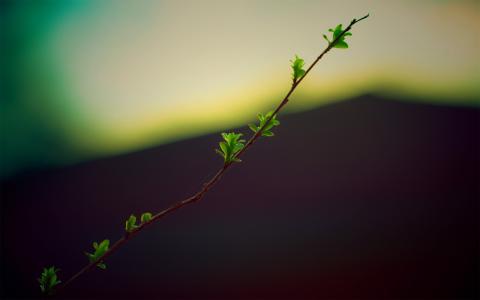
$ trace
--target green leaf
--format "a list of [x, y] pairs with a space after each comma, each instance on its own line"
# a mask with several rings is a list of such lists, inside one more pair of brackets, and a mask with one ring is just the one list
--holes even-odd
[[[280, 121], [277, 120], [275, 114], [272, 118], [274, 111], [269, 111], [268, 113], [264, 115], [260, 113], [257, 116], [260, 122], [258, 126], [251, 124], [249, 125], [251, 129], [255, 132], [256, 132], [262, 128], [263, 128], [262, 135], [262, 136], [269, 137], [274, 136], [273, 132], [269, 131], [275, 126], [276, 126], [280, 125]], [[267, 120], [271, 117], [270, 121], [269, 121], [267, 125]], [[253, 130], [254, 127], [257, 130]]]
[[[90, 263], [96, 262], [99, 259], [109, 250], [110, 240], [106, 239], [104, 240], [98, 244], [95, 242], [93, 243], [95, 251], [93, 254], [88, 252], [84, 252], [87, 257], [88, 258]], [[104, 261], [99, 261], [101, 262], [97, 263], [97, 267], [98, 267], [105, 270], [106, 266], [103, 262]], [[95, 245], [97, 246], [95, 249]]]
[[94, 255], [90, 253], [85, 251], [84, 254], [88, 257], [89, 261], [92, 261], [92, 259], [94, 256]]
[[335, 28], [333, 32], [334, 32], [334, 38], [336, 38], [341, 34], [342, 30], [342, 26], [343, 26], [342, 24], [338, 24]]
[[324, 39], [330, 44], [330, 40], [328, 38], [324, 33], [323, 35]]
[[297, 55], [296, 54], [294, 60], [291, 60], [292, 76], [293, 81], [295, 82], [299, 79], [305, 74], [305, 70], [303, 68], [304, 64], [304, 60]]
[[106, 252], [108, 250], [110, 242], [108, 239], [106, 239], [102, 241], [99, 245], [99, 250]]
[[142, 214], [141, 217], [141, 222], [144, 223], [150, 221], [152, 218], [152, 213], [148, 212], [146, 212]]
[[342, 41], [338, 41], [335, 45], [336, 48], [348, 48], [348, 44], [346, 42]]
[[217, 149], [215, 149], [215, 152], [221, 156], [223, 157], [221, 158], [225, 158], [225, 154], [221, 151]]
[[40, 278], [37, 279], [39, 283], [40, 290], [44, 293], [49, 294], [47, 295], [52, 295], [54, 291], [54, 287], [61, 283], [61, 282], [62, 281], [58, 280], [57, 272], [60, 271], [53, 266], [49, 268], [44, 268], [41, 274]]
[[132, 214], [127, 220], [125, 223], [125, 230], [129, 233], [133, 231], [133, 230], [137, 228], [136, 223], [136, 216]]
[[89, 260], [89, 262], [94, 262], [95, 260], [95, 255], [91, 253], [87, 252], [84, 252], [84, 253], [87, 257]]
[[343, 30], [342, 28], [342, 24], [338, 24], [335, 28], [336, 29], [331, 29], [331, 28], [327, 31], [332, 32], [332, 37], [331, 41], [325, 34], [323, 36], [327, 41], [330, 44], [334, 43], [331, 47], [343, 49], [348, 48], [348, 44], [345, 41], [345, 37], [350, 36], [352, 36], [352, 33], [348, 32], [347, 32], [342, 35]]
[[244, 140], [240, 139], [242, 135], [241, 133], [237, 134], [233, 132], [231, 133], [222, 133], [222, 138], [225, 140], [219, 143], [220, 150], [216, 148], [216, 152], [220, 154], [224, 159], [224, 163], [226, 164], [234, 162], [238, 162], [240, 160], [235, 159], [235, 155], [244, 148]]
[[106, 268], [106, 264], [103, 262], [99, 262], [101, 263], [97, 263], [97, 267], [103, 270], [107, 269]]
[[274, 136], [274, 133], [270, 131], [263, 131], [262, 134], [263, 136], [270, 137]]
[[97, 264], [97, 268], [98, 267], [101, 269], [105, 270], [107, 267], [105, 263], [101, 262]]
[[274, 126], [272, 122], [269, 122], [269, 123], [265, 125], [264, 130], [265, 131], [271, 130], [270, 129]]
[[219, 143], [220, 149], [221, 149], [223, 153], [227, 153], [229, 150], [228, 146], [225, 142], [221, 142]]
[[256, 125], [252, 124], [248, 124], [249, 128], [254, 132], [256, 133], [258, 129]]
[[234, 145], [233, 148], [233, 152], [236, 153], [240, 151], [244, 146], [244, 144], [242, 143], [238, 143]]

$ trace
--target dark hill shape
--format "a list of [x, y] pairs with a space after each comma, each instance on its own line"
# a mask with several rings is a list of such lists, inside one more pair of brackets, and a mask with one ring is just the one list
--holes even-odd
[[[320, 108], [313, 111], [281, 117], [282, 125], [277, 129], [275, 138], [261, 140], [244, 157], [244, 162], [233, 167], [205, 199], [166, 218], [137, 237], [108, 260], [106, 271], [94, 270], [78, 280], [57, 298], [251, 299], [384, 298], [475, 298], [479, 296], [479, 255], [480, 109], [434, 106], [384, 100], [366, 96], [361, 98]], [[159, 210], [195, 192], [222, 163], [213, 150], [219, 140], [219, 135], [210, 135], [144, 151], [14, 178], [2, 183], [2, 294], [6, 297], [31, 297], [37, 294], [36, 277], [44, 265], [54, 264], [62, 269], [61, 276], [64, 280], [88, 261], [82, 252], [91, 248], [91, 242], [105, 238], [118, 239], [128, 214]]]

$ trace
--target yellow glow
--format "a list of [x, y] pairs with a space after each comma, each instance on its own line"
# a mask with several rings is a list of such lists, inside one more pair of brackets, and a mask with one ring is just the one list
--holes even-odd
[[84, 121], [83, 128], [72, 128], [80, 143], [98, 152], [107, 153], [129, 150], [241, 125], [253, 119], [257, 112], [266, 110], [280, 100], [290, 84], [288, 60], [297, 52], [309, 63], [325, 46], [321, 34], [338, 23], [371, 12], [371, 18], [354, 28], [349, 50], [336, 50], [329, 54], [309, 76], [293, 97], [289, 111], [303, 110], [373, 91], [426, 98], [435, 103], [474, 104], [479, 94], [480, 8], [473, 2], [448, 2], [440, 4], [426, 1], [332, 1], [276, 2], [147, 1], [137, 2], [111, 1], [98, 6], [95, 12], [72, 14], [52, 33], [47, 46], [54, 54], [75, 100], [73, 104]]

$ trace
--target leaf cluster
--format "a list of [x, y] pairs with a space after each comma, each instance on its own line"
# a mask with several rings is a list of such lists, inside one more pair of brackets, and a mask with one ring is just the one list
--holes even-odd
[[[136, 225], [136, 223], [137, 219], [135, 215], [132, 214], [127, 220], [125, 223], [125, 228], [126, 232], [130, 233], [140, 226]], [[141, 224], [148, 222], [152, 219], [152, 213], [148, 212], [146, 212], [142, 214], [140, 218]]]
[[[263, 127], [262, 136], [270, 137], [275, 135], [274, 134], [271, 130], [274, 126], [276, 126], [280, 125], [280, 121], [276, 120], [276, 115], [273, 115], [273, 111], [271, 111], [266, 114], [259, 113], [257, 116], [260, 122], [258, 126], [254, 124], [250, 124], [248, 125], [251, 130], [256, 133], [258, 131]], [[268, 125], [267, 123], [268, 120]]]
[[348, 48], [348, 44], [345, 41], [345, 37], [353, 35], [349, 31], [342, 35], [343, 30], [342, 28], [342, 24], [338, 24], [335, 28], [336, 29], [331, 29], [331, 28], [327, 31], [332, 32], [332, 38], [331, 42], [325, 34], [323, 36], [327, 41], [330, 44], [334, 42], [336, 43], [332, 47], [339, 48]]
[[229, 133], [222, 133], [223, 141], [219, 143], [220, 150], [216, 148], [216, 152], [224, 158], [224, 163], [229, 164], [233, 162], [241, 162], [240, 159], [235, 158], [236, 154], [243, 149], [245, 140], [241, 139], [242, 133], [237, 133], [239, 134], [233, 132]]
[[304, 60], [297, 55], [295, 55], [295, 59], [294, 60], [290, 60], [291, 64], [292, 72], [292, 77], [294, 83], [304, 75], [306, 71], [303, 69], [304, 65]]
[[54, 288], [56, 286], [62, 282], [58, 279], [57, 273], [60, 269], [56, 269], [53, 265], [49, 268], [44, 268], [42, 273], [41, 274], [40, 278], [38, 278], [39, 285], [42, 292], [43, 293], [45, 293], [49, 295], [53, 294]]
[[[88, 252], [85, 252], [85, 254], [88, 258], [91, 263], [96, 261], [101, 257], [109, 250], [109, 246], [110, 242], [107, 238], [98, 244], [97, 242], [92, 243], [94, 250], [95, 250], [93, 254]], [[106, 264], [102, 261], [101, 261], [97, 263], [97, 267], [101, 269], [106, 269]]]

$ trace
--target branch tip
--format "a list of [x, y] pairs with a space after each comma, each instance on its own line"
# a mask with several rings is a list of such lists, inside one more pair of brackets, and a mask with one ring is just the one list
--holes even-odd
[[352, 21], [352, 25], [361, 21], [369, 17], [369, 13], [363, 17], [359, 19], [353, 19]]

